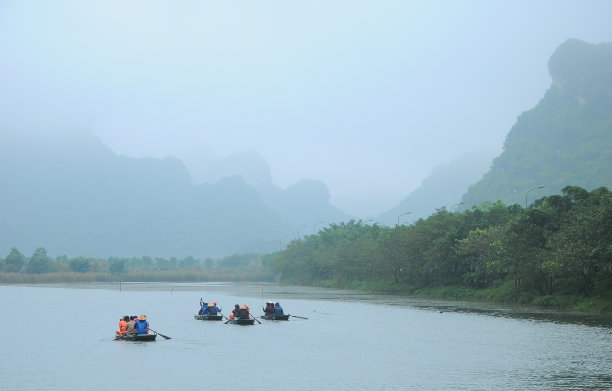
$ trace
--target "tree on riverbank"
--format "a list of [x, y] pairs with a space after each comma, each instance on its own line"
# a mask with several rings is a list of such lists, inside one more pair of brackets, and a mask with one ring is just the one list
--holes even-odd
[[612, 298], [612, 193], [606, 188], [599, 188], [589, 192], [577, 186], [566, 186], [561, 194], [542, 198], [526, 209], [518, 205], [507, 206], [501, 203], [487, 203], [462, 213], [451, 213], [443, 207], [426, 219], [421, 219], [411, 225], [388, 228], [356, 222], [330, 226], [319, 233], [292, 242], [285, 251], [275, 253], [270, 262], [273, 269], [282, 275], [283, 280], [290, 283], [329, 286], [365, 286], [386, 291], [407, 292], [455, 287], [461, 292], [483, 290], [497, 290], [498, 298], [517, 302], [543, 302], [554, 296], [566, 296], [600, 298]]

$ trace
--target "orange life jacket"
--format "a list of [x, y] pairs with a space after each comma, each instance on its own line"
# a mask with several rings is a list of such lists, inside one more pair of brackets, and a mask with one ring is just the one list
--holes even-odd
[[123, 320], [120, 320], [119, 323], [119, 331], [116, 332], [119, 334], [125, 334], [127, 331], [127, 321]]

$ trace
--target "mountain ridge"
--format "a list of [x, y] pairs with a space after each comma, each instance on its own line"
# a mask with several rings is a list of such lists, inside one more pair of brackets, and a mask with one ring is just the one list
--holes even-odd
[[500, 200], [507, 204], [525, 205], [528, 191], [538, 188], [538, 192], [531, 195], [535, 197], [560, 193], [562, 188], [568, 185], [579, 186], [589, 190], [602, 186], [610, 188], [612, 184], [612, 43], [592, 44], [571, 38], [565, 42], [554, 52], [549, 61], [549, 70], [552, 80], [550, 87], [535, 107], [521, 114], [507, 135], [501, 155], [494, 160], [490, 170], [480, 180], [469, 187], [461, 200], [471, 207], [483, 202]]

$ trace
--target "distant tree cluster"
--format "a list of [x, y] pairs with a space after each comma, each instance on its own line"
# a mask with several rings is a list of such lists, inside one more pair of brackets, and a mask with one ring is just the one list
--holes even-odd
[[422, 289], [451, 286], [475, 290], [502, 288], [508, 300], [527, 302], [552, 295], [573, 295], [612, 297], [612, 193], [606, 188], [599, 188], [589, 192], [580, 187], [568, 186], [563, 189], [562, 194], [542, 198], [526, 209], [518, 205], [506, 206], [502, 203], [485, 203], [462, 213], [452, 213], [443, 208], [432, 215], [409, 226], [398, 226], [391, 228], [351, 221], [347, 224], [332, 225], [319, 233], [291, 243], [286, 250], [275, 254], [270, 261], [274, 270], [281, 274], [284, 281], [301, 284], [352, 286], [361, 284], [386, 290], [410, 292]]
[[[244, 279], [250, 276], [254, 279], [272, 279], [272, 274], [269, 269], [264, 268], [261, 257], [256, 254], [237, 254], [219, 259], [206, 258], [202, 259], [197, 259], [191, 256], [181, 259], [144, 256], [138, 257], [112, 257], [105, 259], [82, 257], [69, 258], [64, 255], [53, 258], [47, 255], [46, 249], [42, 247], [37, 248], [29, 258], [24, 255], [14, 246], [4, 258], [0, 260], [0, 281], [5, 280], [9, 282], [27, 282], [33, 280], [25, 276], [38, 276], [35, 280], [39, 282], [84, 281], [108, 281], [120, 279], [138, 281], [157, 280], [161, 281], [172, 280], [206, 281], [212, 278], [232, 280], [237, 279]], [[93, 280], [91, 274], [98, 276]], [[44, 278], [50, 275], [56, 278]]]

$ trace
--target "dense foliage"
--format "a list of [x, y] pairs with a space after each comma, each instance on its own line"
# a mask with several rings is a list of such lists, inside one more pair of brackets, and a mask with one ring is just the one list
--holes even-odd
[[612, 193], [604, 187], [589, 192], [581, 187], [568, 186], [563, 189], [562, 194], [541, 198], [528, 209], [518, 205], [507, 206], [500, 202], [483, 204], [462, 213], [452, 213], [443, 208], [432, 215], [409, 226], [384, 227], [352, 221], [346, 224], [333, 224], [319, 233], [291, 243], [286, 250], [275, 254], [270, 261], [274, 270], [282, 275], [282, 280], [290, 283], [347, 286], [362, 286], [389, 291], [414, 292], [421, 290], [452, 287], [454, 296], [470, 294], [476, 295], [480, 289], [498, 295], [498, 299], [511, 301], [546, 304], [555, 297], [594, 297], [612, 300]]

